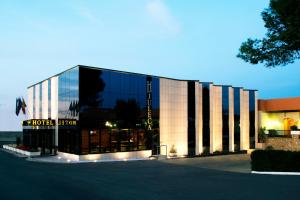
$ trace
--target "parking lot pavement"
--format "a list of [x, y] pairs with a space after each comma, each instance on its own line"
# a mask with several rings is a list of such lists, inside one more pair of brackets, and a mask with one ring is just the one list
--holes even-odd
[[250, 173], [251, 171], [251, 166], [250, 155], [246, 154], [235, 154], [231, 155], [221, 155], [217, 156], [201, 157], [189, 158], [173, 159], [161, 161], [163, 162], [178, 165], [188, 166], [192, 167], [201, 168], [211, 169], [221, 171], [233, 172], [244, 173]]
[[230, 167], [239, 165], [239, 170], [244, 163], [249, 163], [249, 158], [242, 154], [241, 157], [221, 156], [206, 158], [200, 158], [182, 159], [159, 161], [155, 160], [151, 161], [141, 161], [119, 162], [64, 164], [29, 162], [23, 158], [17, 157], [4, 151], [0, 151], [0, 200], [25, 199], [35, 200], [44, 199], [97, 199], [112, 200], [116, 199], [145, 200], [164, 200], [213, 199], [240, 199], [244, 200], [263, 199], [263, 200], [270, 199], [274, 200], [279, 199], [298, 199], [299, 195], [300, 176], [281, 176], [255, 175], [248, 173], [238, 173], [220, 169], [229, 169]]

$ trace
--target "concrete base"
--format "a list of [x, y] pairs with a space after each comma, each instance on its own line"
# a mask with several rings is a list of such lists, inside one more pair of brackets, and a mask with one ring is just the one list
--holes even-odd
[[124, 152], [109, 153], [99, 154], [77, 155], [68, 153], [61, 152], [58, 152], [58, 156], [71, 161], [117, 161], [128, 160], [132, 160], [149, 159], [152, 154], [152, 150], [146, 150], [142, 151]]
[[24, 155], [28, 157], [33, 157], [40, 156], [41, 154], [41, 152], [31, 152], [19, 149], [11, 145], [3, 145], [3, 149], [5, 149], [19, 154]]

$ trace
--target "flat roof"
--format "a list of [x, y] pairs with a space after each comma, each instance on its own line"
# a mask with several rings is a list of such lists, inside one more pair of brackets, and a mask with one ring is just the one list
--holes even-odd
[[300, 111], [300, 97], [292, 97], [290, 98], [283, 98], [265, 99], [259, 99], [258, 102], [258, 110], [263, 111], [270, 112], [289, 111]]

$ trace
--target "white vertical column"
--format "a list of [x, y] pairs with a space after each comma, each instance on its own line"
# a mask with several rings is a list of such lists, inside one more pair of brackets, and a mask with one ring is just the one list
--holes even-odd
[[42, 85], [42, 118], [44, 119], [48, 119], [48, 80], [45, 81], [41, 83]]
[[160, 78], [160, 125], [160, 145], [167, 145], [168, 149], [168, 154], [173, 144], [177, 151], [177, 155], [183, 156], [188, 154], [188, 122], [187, 117], [188, 113], [187, 100], [187, 81], [180, 81], [162, 78]]
[[243, 90], [241, 90], [241, 108], [240, 123], [241, 135], [240, 139], [241, 139], [240, 149], [243, 150], [248, 150], [249, 148], [249, 141], [250, 137], [249, 132], [249, 95], [249, 91]]
[[27, 99], [27, 117], [28, 119], [32, 119], [33, 117], [33, 87], [31, 87], [27, 89], [27, 96], [28, 94]]
[[34, 98], [35, 104], [35, 118], [38, 119], [40, 118], [40, 112], [39, 108], [40, 104], [40, 98], [39, 100], [40, 95], [39, 97], [40, 93], [40, 88], [39, 84], [38, 84], [34, 86], [35, 88], [35, 100]]
[[202, 153], [203, 151], [203, 145], [202, 147], [203, 141], [203, 129], [202, 112], [203, 108], [202, 107], [202, 84], [198, 82], [196, 82], [195, 85], [195, 106], [195, 115], [196, 139], [196, 150], [195, 154], [198, 155]]
[[234, 91], [232, 87], [229, 87], [229, 150], [230, 152], [234, 152]]
[[210, 145], [210, 153], [212, 153], [216, 151], [222, 151], [222, 128], [223, 130], [222, 124], [223, 126], [222, 119], [222, 87], [220, 86], [212, 86], [211, 88], [212, 94], [210, 98], [210, 107], [211, 121], [210, 125], [211, 133], [210, 140], [211, 138]]
[[258, 109], [258, 91], [255, 91], [255, 147], [258, 145], [256, 145], [258, 142], [258, 138], [259, 126], [258, 122], [259, 124], [259, 117], [258, 119], [259, 114]]
[[51, 80], [51, 119], [55, 119], [56, 123], [55, 138], [55, 146], [58, 146], [58, 77], [52, 77]]
[[223, 123], [222, 116], [223, 118], [222, 111], [222, 86], [215, 87], [215, 89], [216, 94], [215, 97], [215, 108], [214, 123], [215, 129], [214, 127], [214, 132], [215, 148], [214, 146], [215, 151], [222, 151], [222, 143], [223, 127]]

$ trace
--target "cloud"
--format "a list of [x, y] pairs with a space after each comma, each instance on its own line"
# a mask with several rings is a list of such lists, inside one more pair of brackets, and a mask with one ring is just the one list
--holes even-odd
[[163, 2], [162, 0], [149, 0], [146, 5], [146, 9], [148, 14], [153, 21], [159, 26], [165, 30], [172, 33], [176, 34], [180, 32], [180, 26], [178, 22], [172, 14], [170, 10], [168, 8]]

